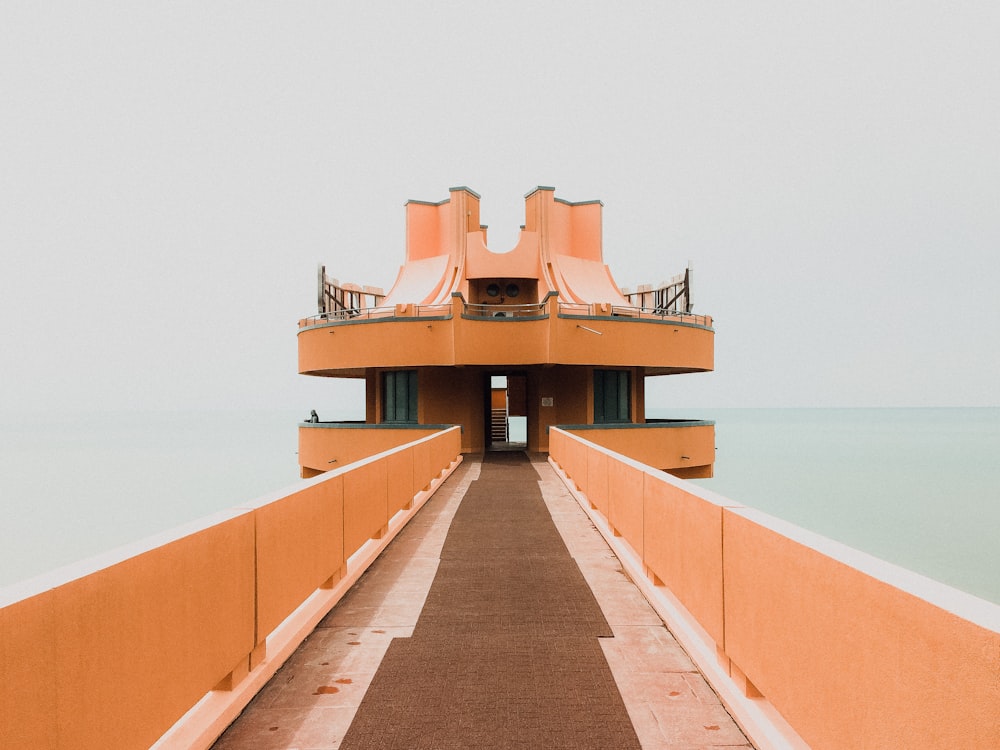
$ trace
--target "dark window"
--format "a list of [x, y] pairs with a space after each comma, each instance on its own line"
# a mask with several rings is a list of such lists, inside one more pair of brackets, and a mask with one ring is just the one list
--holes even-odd
[[618, 370], [594, 370], [594, 424], [603, 423], [630, 422], [629, 372]]
[[383, 373], [383, 422], [417, 422], [417, 372], [413, 370], [405, 371], [392, 371]]

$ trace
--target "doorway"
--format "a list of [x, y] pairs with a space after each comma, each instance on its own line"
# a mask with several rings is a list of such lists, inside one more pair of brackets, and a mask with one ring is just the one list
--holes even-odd
[[527, 446], [527, 377], [522, 374], [490, 374], [488, 378], [486, 441], [488, 450], [525, 450]]

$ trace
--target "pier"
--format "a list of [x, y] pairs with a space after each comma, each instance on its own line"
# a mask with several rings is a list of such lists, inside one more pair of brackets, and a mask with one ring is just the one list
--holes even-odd
[[[0, 747], [146, 750], [514, 747], [689, 748], [753, 746], [759, 750], [1000, 747], [1000, 607], [912, 573], [688, 482], [714, 475], [716, 426], [709, 420], [647, 419], [647, 380], [714, 370], [714, 319], [693, 311], [691, 270], [630, 290], [617, 285], [603, 259], [601, 201], [566, 201], [541, 185], [525, 196], [525, 222], [514, 250], [491, 252], [474, 190], [455, 186], [444, 201], [406, 203], [406, 260], [389, 292], [317, 274], [317, 313], [298, 321], [298, 369], [303, 375], [364, 381], [364, 421], [322, 421], [316, 413], [299, 425], [299, 482], [286, 489], [0, 591], [0, 717], [17, 717], [0, 728]], [[515, 423], [522, 450], [507, 453]]]
[[216, 750], [319, 748], [680, 748], [751, 747], [710, 686], [628, 577], [592, 523], [541, 454], [493, 452], [466, 460], [293, 655], [214, 746]]
[[[557, 747], [575, 728], [562, 721], [563, 708], [539, 710], [538, 694], [584, 702], [599, 696], [602, 717], [614, 707], [616, 732], [625, 733], [619, 701], [641, 747], [699, 747], [721, 742], [764, 749], [867, 747], [992, 747], [1000, 736], [1000, 607], [905, 571], [648, 467], [563, 429], [552, 428], [550, 453], [530, 453], [529, 479], [497, 479], [475, 454], [461, 454], [456, 426], [321, 475], [224, 513], [0, 591], [0, 715], [5, 716], [0, 748], [183, 750], [235, 747], [321, 748], [351, 742], [352, 724], [387, 741], [450, 712], [468, 709], [475, 720], [449, 718], [444, 730], [495, 735], [523, 730], [552, 731], [544, 745]], [[483, 539], [470, 544], [474, 505], [498, 512], [514, 495], [490, 494], [489, 483], [541, 492], [530, 526], [556, 525], [537, 553], [498, 554], [505, 544], [528, 542], [516, 533], [505, 543], [500, 522], [478, 526]], [[408, 682], [418, 688], [411, 703], [392, 696], [393, 709], [364, 717], [362, 708]], [[477, 694], [465, 680], [476, 672], [458, 658], [486, 663], [487, 689]], [[573, 588], [575, 604], [537, 593], [555, 575], [561, 597]], [[589, 649], [587, 666], [572, 674], [573, 656], [556, 647]], [[555, 685], [561, 667], [584, 689], [571, 693]], [[471, 585], [447, 583], [462, 567], [476, 571]], [[586, 603], [571, 579], [583, 580], [597, 602]], [[417, 673], [397, 659], [416, 655]], [[579, 572], [554, 553], [563, 548]]]

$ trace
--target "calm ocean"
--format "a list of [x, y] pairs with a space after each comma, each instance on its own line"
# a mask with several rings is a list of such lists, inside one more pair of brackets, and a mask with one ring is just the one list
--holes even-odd
[[[717, 476], [696, 483], [728, 497], [983, 598], [1000, 604], [1000, 409], [993, 408], [941, 409], [740, 409], [650, 410], [650, 417], [695, 417], [716, 420]], [[0, 586], [12, 583], [298, 482], [296, 422], [306, 415], [293, 412], [252, 412], [0, 414]]]

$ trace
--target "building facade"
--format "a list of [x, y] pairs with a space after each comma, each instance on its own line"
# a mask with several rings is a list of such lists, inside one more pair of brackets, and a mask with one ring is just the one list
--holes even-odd
[[487, 227], [480, 224], [480, 195], [461, 186], [440, 202], [409, 201], [406, 205], [406, 260], [388, 294], [379, 288], [340, 283], [319, 270], [318, 313], [298, 323], [299, 373], [325, 377], [362, 378], [366, 381], [366, 423], [313, 422], [300, 425], [300, 461], [303, 477], [314, 475], [455, 423], [462, 426], [462, 452], [476, 453], [501, 447], [547, 452], [549, 427], [556, 424], [647, 464], [686, 478], [711, 476], [714, 459], [714, 426], [709, 422], [646, 419], [645, 388], [646, 378], [710, 371], [714, 364], [714, 334], [711, 317], [692, 313], [690, 272], [633, 290], [619, 289], [603, 259], [601, 201], [570, 202], [555, 197], [554, 188], [538, 187], [525, 197], [525, 222], [514, 250], [500, 254], [488, 250]]

